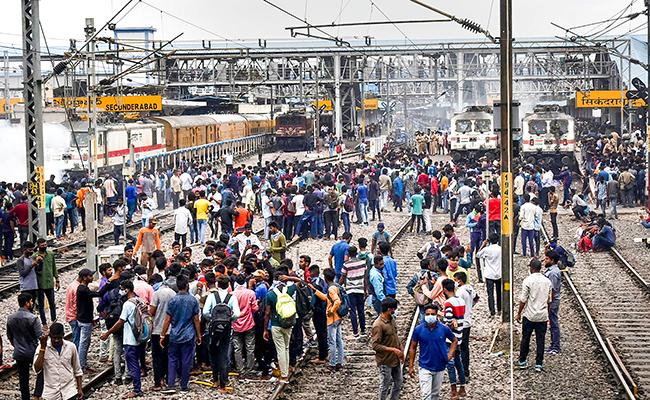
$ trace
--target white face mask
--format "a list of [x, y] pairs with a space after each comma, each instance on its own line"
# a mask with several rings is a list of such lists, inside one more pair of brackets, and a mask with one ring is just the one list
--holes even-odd
[[126, 295], [126, 291], [124, 289], [120, 289], [118, 293], [120, 296], [124, 296]]
[[425, 315], [425, 322], [428, 324], [434, 324], [437, 320], [436, 316], [434, 315]]

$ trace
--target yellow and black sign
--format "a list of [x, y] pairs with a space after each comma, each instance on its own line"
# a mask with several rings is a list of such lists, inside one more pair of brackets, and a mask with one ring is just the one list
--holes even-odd
[[504, 172], [501, 175], [501, 235], [512, 235], [513, 221], [512, 194], [513, 196], [512, 187], [512, 173]]
[[[23, 103], [23, 99], [21, 98], [10, 98], [10, 105], [12, 108], [17, 104], [21, 104]], [[5, 100], [4, 98], [0, 98], [0, 114], [4, 114], [5, 112]]]
[[44, 176], [44, 166], [37, 166], [35, 170], [36, 178], [36, 182], [29, 182], [28, 186], [31, 197], [36, 199], [39, 209], [45, 209], [46, 205], [45, 177]]
[[[98, 110], [108, 112], [139, 112], [158, 111], [162, 110], [162, 96], [101, 96], [96, 98], [96, 106]], [[75, 98], [53, 98], [54, 105], [61, 107], [67, 106], [79, 109], [88, 109], [88, 97], [79, 97]]]
[[620, 108], [628, 104], [633, 107], [642, 107], [646, 105], [645, 101], [641, 99], [629, 100], [626, 97], [627, 90], [595, 90], [591, 91], [576, 91], [576, 108]]
[[[317, 108], [321, 108], [319, 107], [325, 106], [325, 111], [333, 111], [333, 104], [332, 100], [326, 99], [320, 99], [312, 104]], [[364, 99], [364, 101], [366, 110], [374, 110], [378, 109], [379, 104], [377, 98]], [[356, 107], [357, 110], [361, 110], [361, 107]]]

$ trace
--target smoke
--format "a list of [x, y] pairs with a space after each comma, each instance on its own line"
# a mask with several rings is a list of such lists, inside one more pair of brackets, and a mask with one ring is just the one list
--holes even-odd
[[[0, 122], [0, 165], [2, 168], [2, 173], [0, 173], [0, 180], [10, 182], [23, 182], [27, 180], [25, 127], [21, 124], [10, 124], [9, 121], [4, 120]], [[56, 123], [43, 123], [43, 129], [44, 143], [45, 179], [48, 179], [51, 174], [55, 175], [60, 181], [65, 164], [61, 161], [61, 155], [69, 150], [70, 138], [70, 134], [67, 128], [60, 124]]]

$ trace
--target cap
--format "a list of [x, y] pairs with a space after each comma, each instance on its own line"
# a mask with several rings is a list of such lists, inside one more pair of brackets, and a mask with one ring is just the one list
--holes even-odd
[[377, 229], [381, 230], [385, 228], [385, 226], [383, 222], [380, 222], [379, 224], [378, 222]]

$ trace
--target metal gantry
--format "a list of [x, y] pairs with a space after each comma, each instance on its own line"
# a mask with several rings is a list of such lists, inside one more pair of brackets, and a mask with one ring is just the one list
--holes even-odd
[[27, 190], [29, 210], [29, 237], [33, 240], [38, 237], [46, 237], [45, 195], [44, 159], [43, 138], [42, 103], [42, 85], [40, 51], [39, 10], [39, 0], [21, 0], [22, 12], [23, 46], [23, 66], [24, 88], [26, 153], [27, 181]]

